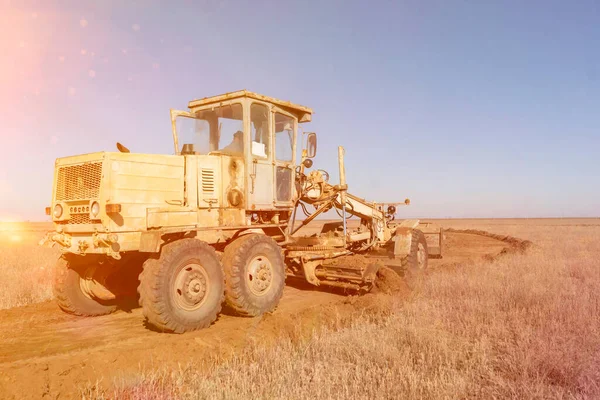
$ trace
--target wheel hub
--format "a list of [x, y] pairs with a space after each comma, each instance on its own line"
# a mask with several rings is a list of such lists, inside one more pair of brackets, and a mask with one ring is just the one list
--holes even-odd
[[264, 295], [269, 289], [271, 287], [273, 274], [273, 268], [271, 263], [268, 258], [262, 255], [260, 255], [255, 257], [249, 262], [248, 267], [247, 281], [250, 289], [255, 295]]
[[194, 310], [200, 307], [204, 299], [209, 288], [208, 280], [204, 268], [198, 264], [190, 264], [181, 269], [176, 278], [173, 296], [177, 304], [182, 308], [188, 310]]

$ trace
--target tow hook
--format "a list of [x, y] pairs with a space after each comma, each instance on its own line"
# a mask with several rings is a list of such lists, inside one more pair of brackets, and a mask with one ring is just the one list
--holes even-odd
[[79, 254], [83, 255], [89, 246], [89, 244], [84, 240], [79, 240], [78, 245], [78, 250]]
[[113, 243], [117, 243], [118, 241], [118, 236], [115, 234], [100, 234], [96, 233], [93, 237], [93, 242], [95, 247], [111, 247]]
[[[107, 254], [116, 260], [120, 260], [121, 256], [118, 250], [118, 235], [113, 233], [111, 234], [103, 234], [95, 233], [93, 236], [93, 243], [96, 248], [101, 247], [107, 247]], [[114, 249], [114, 244], [117, 244], [117, 250]]]

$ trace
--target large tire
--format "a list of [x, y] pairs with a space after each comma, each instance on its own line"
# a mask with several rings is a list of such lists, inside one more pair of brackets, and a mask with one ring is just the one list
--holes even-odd
[[239, 315], [250, 317], [273, 311], [277, 306], [282, 296], [286, 278], [284, 261], [281, 248], [272, 238], [261, 234], [249, 234], [238, 239], [227, 246], [223, 256], [223, 265], [225, 273], [225, 299], [227, 307]]
[[163, 247], [159, 258], [151, 258], [146, 261], [140, 277], [140, 285], [138, 289], [140, 296], [140, 301], [147, 324], [159, 331], [166, 332], [181, 333], [205, 328], [211, 325], [217, 318], [223, 301], [224, 287], [224, 277], [222, 267], [214, 249], [206, 243], [191, 238], [187, 238], [168, 244]]
[[62, 255], [59, 259], [56, 265], [55, 272], [54, 295], [60, 308], [67, 313], [82, 316], [97, 316], [109, 314], [117, 310], [116, 300], [108, 301], [102, 301], [91, 297], [84, 293], [81, 286], [81, 282], [86, 271], [86, 269], [93, 266], [86, 264], [86, 259], [76, 260], [75, 256]]
[[414, 275], [420, 275], [428, 268], [428, 251], [426, 238], [422, 231], [415, 229], [412, 232], [411, 247], [410, 252], [407, 257], [403, 261], [403, 266], [408, 273]]

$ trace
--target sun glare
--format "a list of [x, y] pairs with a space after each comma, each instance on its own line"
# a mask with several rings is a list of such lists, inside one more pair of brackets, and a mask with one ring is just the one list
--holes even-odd
[[7, 224], [16, 225], [22, 222], [22, 218], [21, 217], [17, 215], [5, 214], [0, 214], [0, 224]]

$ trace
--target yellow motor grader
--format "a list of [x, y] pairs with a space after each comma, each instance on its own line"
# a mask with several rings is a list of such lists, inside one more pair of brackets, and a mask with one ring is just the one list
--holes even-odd
[[[61, 158], [56, 161], [51, 207], [46, 208], [54, 223], [54, 230], [48, 233], [42, 244], [59, 247], [63, 253], [56, 266], [55, 296], [61, 309], [74, 315], [95, 316], [113, 312], [138, 295], [147, 323], [156, 330], [179, 333], [206, 327], [215, 321], [223, 306], [241, 316], [255, 316], [274, 310], [281, 298], [287, 277], [301, 278], [312, 284], [367, 291], [372, 287], [378, 268], [385, 265], [399, 271], [421, 271], [427, 267], [428, 257], [441, 257], [442, 237], [440, 230], [415, 220], [393, 221], [398, 207], [409, 203], [371, 203], [349, 193], [345, 177], [343, 148], [339, 148], [339, 183], [331, 183], [327, 171], [311, 169], [317, 148], [316, 133], [302, 133], [301, 158], [297, 159], [299, 124], [311, 121], [312, 109], [302, 106], [243, 90], [189, 102], [187, 111], [171, 111], [175, 154], [138, 154], [117, 143], [118, 152], [104, 152]], [[319, 233], [304, 237], [298, 232], [309, 224], [316, 226], [315, 217], [334, 209], [340, 216], [339, 221], [325, 223]], [[346, 223], [352, 215], [359, 224]], [[297, 218], [299, 210], [307, 215], [304, 219]]]

